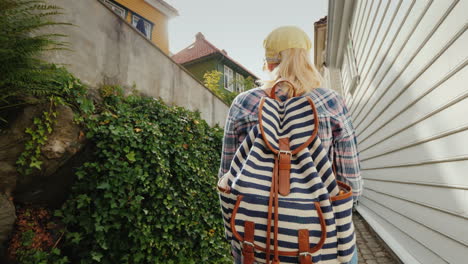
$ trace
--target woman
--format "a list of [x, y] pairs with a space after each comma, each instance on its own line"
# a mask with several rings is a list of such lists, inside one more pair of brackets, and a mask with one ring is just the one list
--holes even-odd
[[[328, 152], [329, 159], [334, 161], [338, 180], [348, 183], [352, 188], [355, 202], [361, 193], [362, 185], [359, 168], [358, 152], [356, 146], [355, 134], [348, 111], [341, 96], [332, 90], [322, 88], [323, 79], [311, 62], [310, 57], [311, 42], [307, 35], [299, 28], [291, 26], [284, 26], [276, 29], [270, 33], [264, 41], [265, 55], [264, 70], [268, 70], [272, 76], [272, 80], [262, 81], [262, 86], [239, 94], [232, 103], [226, 122], [219, 177], [223, 176], [228, 170], [234, 155], [240, 144], [248, 133], [258, 122], [257, 118], [259, 102], [262, 97], [268, 95], [274, 83], [280, 79], [286, 79], [295, 87], [281, 86], [276, 92], [279, 99], [284, 100], [292, 96], [295, 91], [296, 96], [304, 95], [309, 96], [314, 102], [317, 109], [319, 120], [319, 135], [323, 146]], [[233, 247], [232, 254], [236, 263], [242, 263], [242, 255]], [[350, 263], [357, 263], [357, 251], [355, 251], [353, 258]]]

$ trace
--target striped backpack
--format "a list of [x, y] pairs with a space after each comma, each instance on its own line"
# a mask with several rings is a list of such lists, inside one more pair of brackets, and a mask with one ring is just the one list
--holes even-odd
[[272, 88], [269, 97], [263, 97], [259, 103], [258, 122], [249, 132], [237, 150], [227, 173], [220, 178], [218, 185], [226, 234], [242, 257], [244, 264], [263, 263], [298, 263], [302, 264], [323, 263], [345, 263], [351, 260], [355, 247], [355, 237], [352, 219], [352, 208], [353, 200], [350, 186], [335, 179], [335, 172], [318, 135], [318, 118], [316, 109], [311, 98], [306, 96], [292, 97], [282, 102], [276, 99], [275, 90], [277, 85], [287, 80], [280, 80]]

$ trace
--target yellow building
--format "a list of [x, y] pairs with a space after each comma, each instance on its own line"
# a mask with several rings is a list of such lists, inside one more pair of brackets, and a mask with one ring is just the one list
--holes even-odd
[[140, 31], [164, 52], [169, 55], [168, 24], [168, 20], [173, 17], [178, 16], [178, 11], [167, 3], [162, 0], [99, 0], [111, 8], [116, 13], [130, 23]]

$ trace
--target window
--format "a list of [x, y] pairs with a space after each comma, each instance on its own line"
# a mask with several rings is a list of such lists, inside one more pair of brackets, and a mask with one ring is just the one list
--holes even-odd
[[224, 68], [224, 85], [225, 89], [226, 89], [232, 92], [234, 91], [234, 74], [233, 70], [225, 65]]
[[[141, 17], [137, 15], [133, 14], [132, 17], [132, 25], [138, 29], [140, 31], [145, 34], [145, 36], [149, 39], [151, 39], [152, 27], [153, 27], [152, 23]], [[137, 26], [140, 19], [144, 20], [143, 21], [144, 28], [144, 32], [140, 29]]]
[[241, 74], [237, 73], [236, 74], [236, 92], [243, 92], [245, 87], [244, 86], [244, 78]]
[[114, 2], [110, 0], [101, 0], [101, 1], [113, 10], [116, 14], [125, 19], [127, 14], [127, 10], [124, 8], [118, 5]]

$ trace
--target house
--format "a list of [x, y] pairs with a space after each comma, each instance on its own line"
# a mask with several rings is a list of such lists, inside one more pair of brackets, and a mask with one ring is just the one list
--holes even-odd
[[365, 190], [356, 209], [404, 263], [466, 263], [468, 254], [468, 152], [467, 146], [468, 126], [466, 114], [468, 110], [468, 90], [466, 85], [468, 78], [468, 48], [467, 17], [468, 1], [451, 0], [447, 1], [399, 1], [329, 0], [327, 43], [325, 60], [328, 82], [344, 96], [356, 131]]
[[333, 69], [326, 68], [326, 63], [325, 59], [326, 53], [327, 36], [328, 32], [327, 27], [327, 15], [314, 23], [314, 64], [320, 73], [321, 73], [326, 82], [321, 85], [326, 88], [332, 89], [340, 93], [339, 86], [338, 84], [331, 84], [329, 80], [334, 80], [328, 76]]
[[173, 60], [183, 66], [202, 82], [204, 81], [204, 74], [211, 71], [215, 70], [224, 74], [219, 83], [219, 89], [231, 92], [241, 92], [250, 87], [246, 87], [247, 83], [246, 82], [247, 79], [254, 81], [258, 80], [258, 77], [228, 55], [225, 50], [221, 50], [216, 47], [207, 40], [205, 38], [201, 32], [197, 33], [195, 42], [179, 52], [172, 56]]
[[169, 55], [168, 24], [168, 20], [178, 15], [178, 11], [167, 3], [162, 0], [99, 0], [109, 7], [120, 16], [135, 27], [164, 52]]
[[316, 67], [322, 75], [323, 75], [325, 59], [325, 52], [327, 28], [327, 17], [325, 16], [326, 17], [322, 18], [314, 23], [314, 63]]

